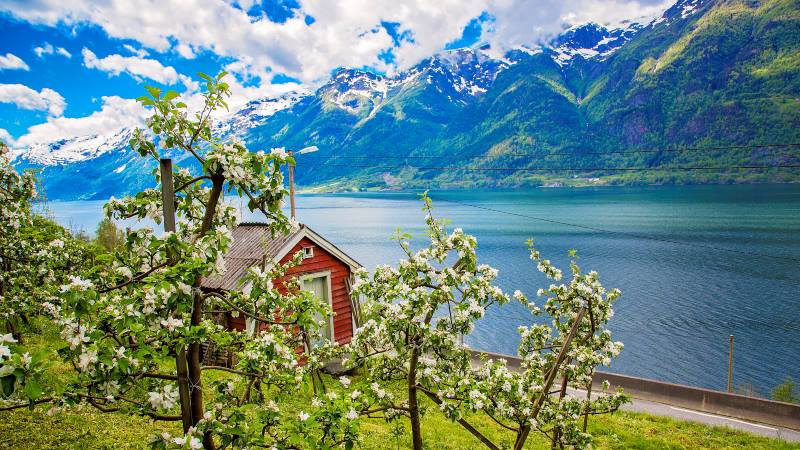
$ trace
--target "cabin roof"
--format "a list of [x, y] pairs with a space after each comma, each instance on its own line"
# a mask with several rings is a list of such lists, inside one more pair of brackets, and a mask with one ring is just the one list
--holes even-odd
[[240, 287], [238, 282], [249, 268], [265, 262], [279, 261], [285, 257], [303, 238], [307, 238], [349, 266], [352, 271], [362, 266], [359, 263], [310, 228], [303, 224], [295, 230], [286, 234], [272, 235], [267, 224], [252, 222], [242, 222], [232, 232], [233, 242], [225, 256], [226, 272], [222, 275], [203, 278], [201, 286], [205, 289], [216, 290], [234, 290]]

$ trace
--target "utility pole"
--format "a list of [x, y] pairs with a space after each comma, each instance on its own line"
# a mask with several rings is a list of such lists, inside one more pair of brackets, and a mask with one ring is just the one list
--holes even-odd
[[[296, 217], [295, 197], [294, 180], [294, 165], [289, 163], [288, 168], [290, 195], [290, 217], [294, 220]], [[293, 151], [289, 150], [288, 153], [289, 156], [293, 156]]]
[[729, 354], [728, 369], [727, 390], [729, 393], [733, 392], [732, 377], [733, 355], [734, 336], [730, 334], [729, 339]]
[[[185, 349], [183, 345], [178, 345], [175, 350], [176, 354], [176, 369], [178, 380], [179, 393], [182, 421], [184, 433], [187, 433], [192, 425], [191, 398], [190, 396], [187, 361]], [[160, 171], [162, 186], [162, 197], [164, 228], [164, 232], [176, 232], [175, 215], [175, 204], [174, 185], [172, 173], [172, 163], [171, 159], [162, 159], [160, 161]]]

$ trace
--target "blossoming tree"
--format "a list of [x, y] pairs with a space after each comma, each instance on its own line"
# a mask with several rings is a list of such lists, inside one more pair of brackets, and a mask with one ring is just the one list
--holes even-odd
[[[607, 394], [608, 384], [603, 382], [604, 392], [591, 394], [595, 366], [608, 364], [622, 349], [622, 343], [612, 341], [610, 330], [604, 327], [613, 315], [612, 303], [621, 295], [617, 289], [606, 291], [600, 282], [597, 272], [582, 273], [575, 259], [570, 264], [572, 278], [569, 283], [555, 284], [538, 291], [538, 296], [546, 298], [542, 309], [518, 290], [513, 297], [527, 306], [534, 317], [549, 315], [550, 322], [520, 327], [519, 368], [511, 369], [505, 360], [489, 360], [470, 370], [456, 374], [438, 394], [443, 400], [439, 406], [451, 419], [458, 420], [466, 411], [486, 414], [502, 427], [514, 433], [513, 449], [522, 449], [531, 431], [541, 432], [551, 440], [553, 448], [562, 448], [567, 445], [577, 448], [588, 448], [592, 441], [587, 431], [588, 416], [616, 411], [628, 398], [620, 391]], [[562, 271], [542, 256], [529, 240], [530, 258], [537, 263], [537, 269], [556, 283], [562, 279]], [[499, 448], [499, 444], [487, 442], [488, 448]], [[571, 257], [576, 258], [576, 252], [570, 251]]]
[[0, 142], [0, 237], [0, 322], [5, 330], [0, 333], [0, 398], [10, 399], [11, 403], [39, 401], [43, 395], [44, 385], [42, 380], [47, 354], [42, 352], [31, 354], [21, 345], [23, 340], [21, 324], [26, 323], [52, 309], [60, 286], [92, 256], [86, 244], [72, 237], [67, 231], [48, 220], [33, 213], [32, 202], [37, 198], [36, 181], [33, 172], [18, 173], [11, 164], [8, 147]]
[[6, 331], [12, 334], [16, 341], [21, 339], [19, 324], [41, 313], [53, 300], [59, 286], [92, 256], [84, 243], [72, 237], [66, 230], [47, 219], [33, 213], [32, 204], [37, 198], [36, 179], [32, 170], [19, 174], [11, 164], [8, 147], [0, 141], [0, 221], [3, 225], [0, 229], [0, 319]]
[[[238, 140], [222, 141], [211, 132], [212, 113], [225, 105], [229, 90], [222, 74], [214, 78], [201, 75], [205, 80], [204, 107], [199, 113], [189, 114], [177, 94], [148, 87], [149, 95], [138, 99], [154, 113], [147, 123], [150, 132], [137, 130], [129, 144], [143, 156], [161, 162], [161, 171], [155, 171], [162, 190], [150, 189], [119, 200], [111, 199], [106, 206], [107, 216], [118, 219], [147, 218], [166, 226], [163, 235], [145, 227], [127, 232], [125, 244], [115, 253], [98, 258], [97, 264], [63, 285], [60, 301], [51, 311], [65, 341], [59, 353], [77, 374], [67, 387], [47, 387], [27, 399], [29, 404], [48, 401], [60, 408], [86, 402], [101, 411], [143, 415], [155, 420], [182, 422], [183, 435], [173, 436], [165, 433], [152, 440], [153, 448], [190, 447], [317, 447], [335, 436], [345, 436], [337, 442], [344, 443], [352, 436], [336, 430], [351, 428], [350, 421], [331, 412], [336, 420], [298, 428], [296, 417], [286, 421], [273, 401], [252, 401], [252, 389], [297, 387], [318, 364], [319, 354], [330, 350], [325, 346], [300, 354], [304, 334], [316, 331], [318, 315], [329, 312], [310, 293], [300, 290], [296, 281], [277, 287], [272, 280], [282, 277], [292, 264], [269, 263], [249, 270], [242, 281], [242, 291], [206, 292], [200, 288], [202, 278], [224, 272], [224, 255], [232, 239], [231, 230], [237, 219], [236, 211], [222, 200], [225, 193], [247, 197], [249, 210], [261, 212], [274, 233], [286, 232], [293, 225], [281, 211], [285, 191], [281, 169], [294, 161], [285, 151], [251, 152]], [[225, 329], [211, 319], [221, 311], [242, 314], [260, 324], [254, 334]], [[237, 355], [235, 367], [204, 366], [201, 343], [210, 342]], [[159, 157], [163, 154], [189, 157], [200, 172], [174, 168]], [[204, 387], [203, 372], [224, 371], [242, 383], [225, 380]], [[327, 403], [319, 409], [336, 406]]]
[[[413, 448], [423, 448], [421, 413], [418, 397], [420, 392], [436, 403], [445, 415], [463, 426], [488, 448], [497, 449], [501, 446], [467, 422], [467, 413], [488, 415], [504, 428], [515, 433], [514, 448], [522, 448], [531, 430], [537, 430], [550, 436], [554, 444], [568, 444], [582, 447], [590, 443], [590, 436], [578, 426], [578, 416], [614, 411], [626, 398], [620, 393], [579, 400], [568, 394], [568, 388], [590, 389], [595, 365], [608, 364], [621, 348], [621, 344], [610, 341], [610, 332], [602, 328], [612, 314], [611, 304], [620, 293], [616, 290], [606, 292], [598, 280], [597, 272], [582, 275], [576, 263], [572, 263], [573, 280], [567, 285], [553, 285], [538, 294], [548, 296], [544, 308], [553, 319], [552, 323], [521, 327], [520, 357], [522, 361], [519, 370], [512, 370], [504, 360], [491, 360], [481, 363], [460, 338], [473, 330], [475, 321], [484, 316], [487, 307], [508, 302], [511, 298], [494, 284], [498, 270], [478, 263], [476, 254], [477, 240], [459, 229], [446, 233], [443, 221], [432, 218], [431, 200], [423, 195], [430, 245], [414, 253], [410, 249], [407, 235], [396, 236], [406, 256], [397, 267], [379, 266], [372, 275], [360, 271], [354, 290], [363, 296], [366, 322], [357, 332], [349, 347], [352, 354], [351, 365], [366, 368], [367, 376], [358, 392], [361, 414], [372, 416], [378, 411], [390, 422], [405, 416], [410, 420]], [[561, 280], [561, 272], [547, 260], [543, 260], [531, 242], [531, 255], [541, 271], [554, 280]], [[385, 382], [402, 381], [408, 395], [398, 399], [384, 389]], [[543, 312], [517, 290], [512, 297], [527, 306], [535, 317]], [[561, 387], [551, 392], [557, 377]]]
[[[366, 387], [386, 419], [392, 420], [405, 416], [410, 420], [413, 445], [416, 450], [423, 447], [419, 394], [438, 399], [437, 392], [444, 380], [452, 374], [466, 371], [470, 365], [472, 355], [459, 338], [472, 331], [475, 320], [481, 318], [489, 305], [509, 302], [509, 297], [493, 284], [498, 270], [478, 263], [476, 253], [477, 240], [459, 229], [447, 234], [443, 221], [433, 218], [430, 198], [423, 196], [430, 245], [416, 252], [411, 251], [408, 235], [398, 234], [396, 238], [406, 255], [397, 268], [379, 265], [372, 276], [363, 271], [359, 272], [353, 291], [366, 299], [362, 307], [367, 319], [350, 344], [353, 355], [350, 364], [364, 366], [368, 372]], [[407, 395], [401, 400], [387, 394], [381, 386], [387, 382], [400, 380], [405, 384]]]

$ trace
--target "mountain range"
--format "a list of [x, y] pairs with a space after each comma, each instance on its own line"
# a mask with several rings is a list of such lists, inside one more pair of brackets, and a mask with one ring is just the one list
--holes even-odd
[[[312, 149], [297, 156], [296, 182], [305, 189], [330, 191], [431, 187], [448, 188], [618, 184], [773, 182], [800, 182], [798, 169], [756, 169], [751, 166], [800, 164], [798, 146], [773, 146], [800, 142], [800, 3], [796, 0], [680, 0], [657, 18], [610, 27], [589, 23], [569, 28], [550, 42], [500, 53], [483, 45], [437, 53], [394, 77], [343, 67], [314, 92], [295, 92], [276, 98], [255, 99], [214, 126], [217, 135], [242, 137], [251, 149]], [[34, 146], [16, 156], [17, 167], [41, 169], [45, 191], [50, 199], [99, 199], [140, 190], [151, 185], [152, 163], [126, 147], [132, 129], [110, 130], [108, 135], [83, 137]]]

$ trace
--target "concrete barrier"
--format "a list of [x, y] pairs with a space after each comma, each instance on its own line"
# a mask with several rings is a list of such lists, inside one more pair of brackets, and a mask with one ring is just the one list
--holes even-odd
[[[689, 386], [606, 372], [596, 371], [592, 388], [600, 390], [603, 380], [609, 381], [612, 391], [619, 387], [632, 397], [714, 414], [789, 428], [795, 430], [800, 430], [800, 405], [781, 402]], [[473, 351], [476, 360], [483, 355], [488, 358], [505, 359], [511, 368], [519, 368], [520, 361], [518, 357], [487, 352]]]
[[704, 412], [785, 427], [796, 430], [800, 430], [800, 405], [781, 402], [765, 399], [683, 385], [675, 384], [618, 374], [597, 371], [593, 383], [598, 388], [604, 379], [610, 382], [612, 390], [619, 386], [627, 393], [633, 397]]

